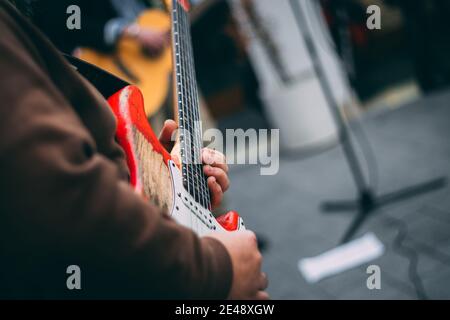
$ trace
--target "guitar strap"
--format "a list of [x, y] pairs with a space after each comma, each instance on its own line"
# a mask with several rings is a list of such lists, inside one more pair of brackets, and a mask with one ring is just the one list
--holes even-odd
[[130, 84], [114, 75], [94, 65], [72, 56], [63, 53], [63, 55], [70, 64], [85, 78], [102, 94], [105, 99], [107, 99], [117, 92]]

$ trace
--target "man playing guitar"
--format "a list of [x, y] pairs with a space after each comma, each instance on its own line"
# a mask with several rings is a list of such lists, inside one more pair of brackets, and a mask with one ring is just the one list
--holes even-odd
[[[0, 0], [0, 70], [2, 74], [0, 81], [0, 209], [0, 298], [150, 298], [267, 299], [267, 278], [261, 271], [261, 255], [258, 250], [255, 235], [249, 231], [209, 234], [201, 238], [190, 230], [178, 224], [164, 212], [133, 191], [128, 184], [129, 173], [123, 151], [115, 140], [116, 122], [107, 103], [97, 90], [76, 72], [42, 34], [6, 0]], [[209, 163], [204, 169], [212, 196], [212, 204], [217, 205], [228, 186], [227, 169], [220, 154], [206, 150], [203, 158]], [[64, 275], [69, 265], [77, 265], [81, 268], [84, 281], [83, 290], [76, 292], [67, 289]], [[167, 147], [177, 123], [167, 121], [160, 136], [161, 143]]]

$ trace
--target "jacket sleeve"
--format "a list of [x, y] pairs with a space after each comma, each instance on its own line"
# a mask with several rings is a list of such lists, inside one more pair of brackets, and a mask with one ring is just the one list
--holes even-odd
[[226, 298], [230, 288], [232, 275], [231, 260], [224, 246], [217, 241], [209, 238], [200, 239], [191, 231], [182, 227], [136, 194], [121, 177], [117, 164], [98, 150], [98, 144], [71, 105], [49, 76], [46, 67], [40, 63], [40, 57], [27, 28], [21, 26], [26, 22], [0, 0], [0, 139], [0, 248], [1, 274], [8, 274], [7, 279], [0, 279], [0, 285], [21, 297], [62, 297], [73, 294], [66, 289], [66, 268], [70, 265], [79, 265], [82, 272], [82, 288], [77, 297], [124, 298]]

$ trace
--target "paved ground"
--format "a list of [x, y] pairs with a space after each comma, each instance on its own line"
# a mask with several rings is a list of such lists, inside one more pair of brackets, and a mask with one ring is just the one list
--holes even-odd
[[[373, 291], [366, 289], [366, 265], [338, 275], [314, 285], [307, 284], [297, 269], [298, 260], [303, 257], [315, 256], [336, 246], [354, 215], [350, 213], [327, 215], [320, 212], [319, 205], [323, 200], [353, 198], [355, 190], [340, 148], [335, 148], [308, 158], [282, 158], [279, 175], [261, 178], [258, 167], [233, 167], [231, 171], [232, 188], [229, 192], [228, 206], [239, 210], [246, 220], [248, 226], [268, 238], [270, 245], [266, 252], [264, 269], [269, 275], [271, 283], [270, 292], [274, 299], [416, 299], [417, 295], [408, 276], [409, 260], [394, 251], [393, 243], [398, 233], [398, 226], [386, 217], [400, 218], [406, 225], [409, 233], [403, 245], [415, 248], [419, 255], [418, 272], [423, 282], [426, 293], [430, 298], [450, 299], [450, 188], [415, 198], [411, 200], [387, 207], [371, 218], [357, 234], [361, 235], [368, 231], [373, 231], [387, 247], [385, 255], [370, 264], [379, 264], [382, 272], [382, 289]], [[365, 116], [364, 123], [377, 155], [379, 170], [379, 190], [383, 193], [443, 175], [450, 175], [450, 91], [392, 111], [378, 112]]]

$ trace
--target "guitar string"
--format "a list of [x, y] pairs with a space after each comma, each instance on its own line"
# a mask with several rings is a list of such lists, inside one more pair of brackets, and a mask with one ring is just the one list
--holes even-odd
[[191, 139], [192, 155], [190, 159], [192, 161], [191, 165], [194, 178], [193, 182], [197, 195], [196, 200], [203, 206], [205, 206], [204, 182], [202, 185], [202, 176], [203, 178], [201, 162], [199, 163], [200, 158], [198, 137], [198, 130], [196, 130], [195, 123], [200, 119], [196, 119], [196, 106], [194, 105], [193, 92], [195, 92], [196, 87], [192, 84], [192, 64], [189, 58], [189, 45], [187, 41], [189, 27], [187, 23], [187, 14], [182, 8], [181, 15], [180, 24], [183, 29], [183, 36], [180, 41], [183, 49], [183, 58], [186, 74], [185, 80], [187, 81], [188, 93], [185, 95], [189, 104], [189, 132], [191, 135]]
[[[193, 182], [195, 195], [194, 198], [197, 202], [201, 202], [201, 193], [199, 189], [199, 180], [197, 162], [197, 157], [195, 145], [196, 143], [194, 132], [194, 122], [195, 120], [193, 114], [194, 106], [192, 105], [191, 94], [194, 89], [191, 85], [189, 78], [189, 72], [188, 47], [185, 39], [187, 30], [186, 25], [186, 19], [187, 15], [185, 10], [180, 6], [179, 11], [181, 15], [180, 22], [180, 28], [183, 32], [182, 37], [180, 36], [181, 41], [183, 50], [182, 56], [183, 54], [185, 80], [186, 96], [187, 105], [189, 112], [188, 120], [190, 143], [189, 147], [190, 147], [191, 156], [190, 158], [191, 162], [189, 165], [191, 166], [193, 174]], [[199, 230], [199, 226], [200, 222], [194, 217], [197, 233]]]
[[[184, 149], [182, 153], [185, 180], [188, 191], [203, 207], [209, 208], [210, 202], [210, 195], [206, 179], [203, 173], [201, 150], [202, 132], [201, 127], [196, 127], [200, 120], [199, 104], [198, 93], [196, 85], [196, 80], [190, 30], [187, 14], [177, 0], [173, 0], [173, 12], [176, 53], [176, 69], [178, 82], [179, 104], [181, 104], [180, 113], [180, 127], [183, 141]], [[191, 227], [198, 231], [198, 219], [194, 219], [195, 226], [192, 225], [192, 214], [191, 217]]]
[[[182, 85], [183, 95], [183, 101], [185, 105], [183, 118], [184, 122], [185, 138], [187, 146], [185, 153], [189, 155], [186, 165], [189, 169], [188, 182], [192, 190], [191, 194], [198, 203], [202, 196], [199, 194], [198, 169], [195, 164], [196, 162], [195, 156], [196, 152], [195, 147], [195, 137], [193, 134], [193, 129], [192, 102], [190, 98], [190, 93], [193, 89], [189, 87], [188, 62], [186, 55], [187, 51], [187, 46], [184, 38], [185, 36], [184, 32], [186, 31], [185, 24], [185, 17], [186, 15], [184, 10], [178, 2], [177, 6], [178, 12], [178, 36], [180, 49], [179, 52], [181, 73], [183, 77]], [[194, 216], [194, 230], [199, 231], [199, 221]]]
[[195, 159], [196, 161], [194, 165], [196, 169], [196, 173], [198, 174], [199, 188], [202, 195], [201, 202], [202, 206], [206, 207], [205, 188], [204, 181], [202, 173], [202, 169], [201, 152], [199, 146], [201, 139], [201, 134], [200, 130], [197, 126], [199, 123], [200, 119], [197, 112], [198, 108], [198, 105], [195, 105], [195, 99], [196, 87], [193, 81], [193, 60], [189, 50], [191, 47], [189, 44], [190, 39], [189, 28], [190, 28], [187, 19], [187, 14], [184, 15], [183, 24], [184, 30], [186, 31], [186, 35], [185, 39], [183, 39], [187, 57], [188, 61], [188, 65], [187, 67], [189, 71], [188, 78], [191, 87], [190, 94], [190, 101], [192, 105], [193, 109], [194, 119], [194, 143]]
[[[196, 107], [195, 110], [198, 121], [197, 139], [198, 143], [197, 145], [199, 150], [200, 157], [200, 161], [198, 165], [199, 167], [204, 197], [204, 207], [208, 209], [210, 208], [211, 201], [210, 197], [210, 193], [206, 177], [203, 171], [202, 151], [203, 147], [203, 138], [201, 116], [200, 110], [199, 95], [197, 85], [197, 81], [195, 69], [194, 54], [192, 45], [189, 46], [189, 51], [192, 63], [191, 64], [191, 74], [192, 80], [194, 84], [194, 103]], [[192, 43], [191, 33], [189, 31], [188, 35], [190, 43]]]
[[203, 138], [201, 123], [201, 116], [200, 111], [199, 96], [197, 86], [197, 81], [195, 69], [195, 65], [193, 48], [192, 43], [192, 38], [189, 24], [186, 26], [187, 30], [187, 36], [189, 45], [188, 48], [188, 55], [190, 58], [190, 62], [191, 80], [193, 89], [192, 92], [194, 96], [193, 102], [195, 106], [194, 111], [196, 113], [197, 123], [199, 126], [198, 130], [196, 131], [197, 135], [197, 147], [199, 150], [200, 161], [199, 161], [198, 165], [200, 169], [200, 174], [202, 186], [202, 191], [204, 195], [204, 207], [208, 208], [211, 202], [209, 189], [207, 184], [207, 180], [203, 172], [203, 164], [201, 151], [203, 148]]
[[201, 155], [201, 127], [197, 126], [200, 124], [200, 120], [197, 101], [195, 97], [197, 93], [194, 77], [194, 62], [192, 56], [192, 50], [190, 34], [190, 28], [187, 15], [184, 11], [182, 19], [183, 27], [186, 33], [184, 39], [182, 39], [187, 61], [186, 69], [189, 71], [187, 77], [190, 87], [188, 98], [192, 108], [193, 120], [192, 127], [193, 132], [194, 162], [193, 166], [195, 168], [197, 187], [201, 195], [200, 202], [202, 206], [207, 207], [206, 200], [206, 192]]
[[[173, 0], [172, 7], [173, 13], [172, 17], [174, 26], [173, 30], [174, 34], [175, 57], [175, 61], [176, 65], [174, 69], [176, 74], [177, 84], [177, 88], [179, 112], [179, 126], [180, 132], [179, 136], [180, 140], [182, 168], [183, 184], [189, 193], [191, 193], [189, 179], [190, 181], [190, 176], [189, 167], [187, 164], [187, 155], [186, 153], [188, 149], [185, 134], [185, 124], [184, 117], [186, 116], [185, 111], [184, 97], [183, 90], [183, 81], [181, 68], [181, 64], [180, 31], [180, 26], [178, 2], [177, 0]], [[193, 220], [190, 214], [190, 226], [193, 230]]]
[[189, 100], [187, 85], [186, 61], [183, 40], [184, 35], [183, 31], [182, 10], [181, 5], [178, 4], [178, 8], [179, 16], [178, 14], [179, 32], [180, 58], [181, 62], [180, 71], [183, 75], [183, 95], [184, 101], [186, 105], [185, 112], [183, 119], [185, 124], [184, 132], [187, 145], [187, 149], [185, 150], [187, 157], [186, 166], [188, 166], [191, 174], [189, 178], [189, 184], [192, 184], [192, 189], [194, 198], [197, 197], [195, 185], [195, 172], [192, 166], [192, 160], [193, 156], [192, 149], [192, 137], [190, 128], [191, 112], [189, 104]]
[[[198, 194], [195, 185], [195, 173], [194, 169], [191, 164], [193, 155], [192, 152], [192, 136], [190, 128], [191, 109], [189, 105], [189, 99], [188, 92], [189, 92], [186, 68], [186, 63], [185, 52], [183, 42], [184, 35], [183, 32], [183, 22], [182, 20], [183, 10], [180, 4], [178, 4], [178, 30], [180, 50], [179, 49], [180, 59], [180, 72], [183, 76], [182, 91], [183, 89], [183, 101], [185, 105], [183, 118], [184, 122], [184, 130], [185, 140], [188, 148], [184, 151], [189, 155], [187, 158], [187, 162], [185, 165], [189, 168], [189, 172], [188, 183], [190, 186], [194, 199], [198, 197]], [[198, 223], [196, 218], [190, 215], [191, 219], [193, 219], [194, 223], [193, 229], [198, 232]]]

